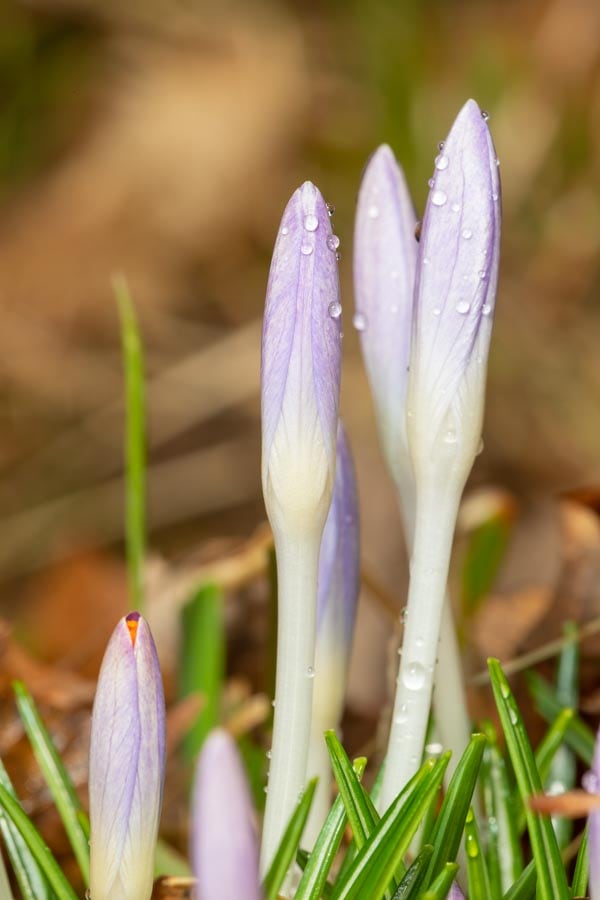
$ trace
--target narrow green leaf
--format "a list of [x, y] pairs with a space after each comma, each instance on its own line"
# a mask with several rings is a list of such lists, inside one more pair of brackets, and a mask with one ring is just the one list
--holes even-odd
[[357, 853], [344, 879], [337, 878], [331, 900], [349, 900], [356, 897], [360, 900], [371, 900], [384, 894], [397, 871], [433, 795], [438, 791], [449, 760], [449, 753], [436, 760], [428, 759], [390, 806], [364, 845]]
[[454, 880], [459, 867], [456, 863], [449, 862], [444, 865], [442, 870], [426, 892], [422, 896], [422, 900], [446, 900], [449, 891]]
[[525, 728], [516, 703], [498, 660], [490, 659], [488, 663], [494, 696], [509, 753], [522, 801], [526, 809], [527, 825], [537, 872], [537, 900], [568, 900], [569, 894], [565, 871], [554, 832], [550, 821], [535, 813], [529, 808], [529, 797], [542, 791], [542, 784]]
[[[313, 849], [309, 857], [295, 895], [295, 900], [318, 900], [324, 891], [328, 875], [342, 840], [347, 821], [347, 817], [342, 796], [338, 795], [317, 838]], [[354, 760], [353, 769], [357, 778], [361, 779], [367, 761], [365, 757]]]
[[589, 825], [586, 824], [577, 855], [571, 888], [571, 897], [586, 897], [588, 888], [589, 868]]
[[125, 457], [126, 479], [126, 539], [129, 585], [129, 606], [143, 612], [143, 569], [146, 539], [145, 505], [146, 499], [146, 438], [143, 354], [135, 311], [127, 283], [123, 276], [115, 278], [113, 284], [120, 315], [122, 348], [125, 374], [126, 416]]
[[192, 873], [189, 865], [183, 856], [162, 840], [160, 838], [157, 842], [155, 853], [154, 872], [155, 878], [165, 875], [181, 877], [189, 877]]
[[537, 877], [537, 872], [534, 860], [528, 864], [512, 887], [504, 895], [503, 900], [531, 900], [536, 893]]
[[225, 632], [223, 618], [223, 598], [221, 590], [215, 584], [206, 584], [197, 590], [194, 596], [182, 610], [181, 621], [182, 647], [180, 657], [180, 695], [184, 697], [194, 693], [201, 694], [203, 704], [194, 724], [188, 732], [183, 743], [184, 751], [189, 759], [195, 759], [206, 736], [219, 723], [222, 690], [225, 672]]
[[[553, 686], [536, 672], [531, 671], [526, 673], [526, 679], [530, 693], [540, 714], [547, 722], [552, 723], [564, 707], [559, 700]], [[595, 740], [595, 735], [591, 729], [578, 715], [574, 715], [565, 734], [565, 741], [587, 766], [591, 766], [593, 760]]]
[[81, 815], [86, 816], [74, 786], [32, 697], [23, 683], [16, 680], [13, 684], [18, 711], [42, 774], [51, 794], [63, 824], [86, 886], [89, 885], [89, 830], [85, 830], [81, 823]]
[[428, 875], [430, 880], [435, 879], [447, 862], [454, 862], [459, 849], [465, 822], [476, 784], [484, 749], [486, 745], [486, 737], [482, 734], [474, 734], [461, 758], [449, 784], [430, 842], [434, 847]]
[[[357, 852], [356, 842], [352, 839], [344, 855], [342, 863], [338, 873], [338, 879], [344, 880]], [[376, 809], [378, 800], [380, 795], [383, 782], [383, 777], [385, 769], [385, 759], [379, 769], [375, 777], [369, 796], [374, 808]]]
[[[556, 694], [558, 701], [566, 707], [576, 709], [579, 702], [579, 654], [578, 629], [575, 623], [567, 621], [562, 630], [566, 641], [559, 657], [556, 676]], [[563, 744], [557, 751], [546, 774], [538, 764], [546, 792], [553, 794], [569, 791], [575, 787], [577, 774], [577, 764], [575, 755], [571, 748]], [[553, 815], [551, 819], [560, 849], [568, 847], [573, 835], [573, 821], [569, 818]]]
[[469, 888], [468, 892], [469, 900], [490, 900], [492, 893], [485, 858], [472, 808], [471, 808], [466, 818], [464, 831], [467, 862], [467, 871]]
[[14, 900], [14, 898], [10, 884], [3, 855], [0, 851], [0, 897], [4, 900]]
[[499, 900], [518, 878], [523, 868], [523, 856], [516, 824], [516, 809], [505, 761], [498, 745], [496, 732], [491, 723], [485, 722], [482, 729], [486, 735], [488, 743], [484, 751], [480, 773], [480, 779], [482, 784], [484, 809], [487, 822], [487, 865], [490, 878], [491, 900]]
[[72, 889], [49, 849], [36, 828], [31, 822], [18, 802], [4, 786], [0, 784], [0, 804], [18, 829], [47, 880], [59, 900], [79, 900]]
[[433, 845], [424, 845], [412, 864], [407, 871], [396, 891], [393, 895], [392, 900], [418, 900], [421, 895], [422, 889], [426, 881], [429, 864], [433, 851]]
[[356, 845], [360, 849], [374, 829], [380, 818], [370, 798], [364, 790], [354, 770], [350, 761], [334, 731], [325, 731], [325, 739], [331, 759], [333, 771], [346, 811]]
[[294, 858], [307, 820], [317, 783], [316, 778], [309, 782], [298, 803], [287, 826], [273, 860], [264, 880], [264, 888], [265, 900], [276, 900], [287, 873]]
[[[46, 880], [29, 848], [18, 829], [2, 807], [0, 807], [0, 829], [12, 867], [24, 900], [50, 900], [51, 892]], [[18, 803], [19, 802], [16, 793], [2, 762], [0, 760], [0, 783]]]

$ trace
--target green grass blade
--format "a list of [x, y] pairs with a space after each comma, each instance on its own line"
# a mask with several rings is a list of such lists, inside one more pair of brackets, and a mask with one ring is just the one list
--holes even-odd
[[430, 887], [422, 896], [422, 900], [446, 900], [452, 884], [458, 871], [459, 866], [455, 863], [447, 862], [444, 867]]
[[480, 773], [480, 780], [482, 785], [484, 810], [487, 822], [487, 860], [491, 891], [491, 900], [499, 900], [518, 878], [523, 868], [523, 859], [521, 845], [516, 825], [516, 808], [505, 761], [498, 744], [496, 732], [491, 723], [487, 722], [482, 726], [488, 742], [484, 752]]
[[421, 895], [423, 887], [426, 881], [429, 864], [433, 851], [433, 845], [424, 845], [417, 856], [414, 861], [405, 874], [399, 886], [393, 895], [392, 900], [417, 900]]
[[287, 826], [273, 860], [264, 880], [264, 888], [265, 900], [276, 900], [287, 873], [296, 854], [311, 806], [317, 782], [316, 778], [309, 782], [298, 803]]
[[44, 874], [50, 886], [59, 900], [78, 900], [55, 859], [36, 828], [31, 822], [18, 802], [4, 786], [0, 784], [0, 804], [19, 831], [36, 861], [40, 869]]
[[449, 760], [449, 753], [436, 760], [428, 759], [390, 806], [367, 841], [355, 856], [344, 880], [337, 878], [331, 900], [350, 900], [354, 898], [369, 900], [383, 895], [398, 869], [433, 795], [438, 791]]
[[4, 858], [0, 852], [0, 897], [4, 900], [15, 900], [10, 886], [9, 879], [4, 860]]
[[[342, 880], [346, 877], [348, 871], [356, 855], [357, 851], [356, 843], [354, 839], [350, 842], [343, 859], [342, 864], [338, 873], [338, 878]], [[385, 759], [377, 772], [369, 796], [375, 809], [380, 795], [383, 782], [383, 777], [385, 769]]]
[[572, 898], [583, 897], [587, 895], [589, 875], [589, 825], [586, 825], [582, 837], [576, 860], [571, 888], [571, 894]]
[[343, 801], [356, 845], [360, 849], [374, 829], [380, 818], [370, 798], [364, 790], [356, 774], [348, 757], [335, 733], [331, 730], [325, 732], [325, 739], [330, 756], [334, 775]]
[[[6, 813], [0, 806], [0, 829], [12, 867], [24, 900], [51, 900], [51, 891], [35, 859], [17, 827]], [[0, 783], [18, 803], [18, 799], [8, 774], [0, 760]]]
[[42, 774], [51, 794], [63, 824], [86, 886], [89, 885], [89, 830], [82, 826], [82, 817], [87, 818], [72, 781], [63, 763], [51, 737], [37, 709], [35, 702], [23, 683], [18, 681], [13, 683], [18, 711]]
[[[536, 672], [531, 671], [526, 673], [527, 684], [531, 695], [540, 714], [547, 722], [552, 723], [560, 712], [564, 708], [557, 696], [556, 691], [553, 686]], [[589, 768], [592, 764], [594, 752], [595, 736], [592, 730], [578, 715], [574, 715], [565, 734], [565, 741]]]
[[466, 818], [470, 807], [478, 776], [484, 749], [487, 741], [484, 734], [474, 734], [461, 758], [449, 784], [430, 842], [435, 848], [430, 864], [429, 877], [431, 881], [437, 877], [447, 862], [453, 862], [459, 850]]
[[126, 482], [126, 540], [129, 586], [129, 606], [143, 612], [143, 567], [145, 554], [146, 534], [145, 508], [146, 502], [146, 437], [143, 354], [136, 316], [126, 280], [120, 276], [113, 281], [120, 316], [122, 349], [125, 373], [126, 417], [125, 456]]
[[468, 890], [469, 900], [490, 900], [492, 893], [485, 858], [472, 808], [466, 818], [464, 831], [467, 862]]
[[534, 896], [536, 891], [537, 877], [537, 872], [535, 862], [533, 861], [528, 864], [512, 887], [504, 895], [503, 900], [531, 900]]
[[209, 731], [219, 723], [223, 682], [225, 674], [225, 632], [223, 618], [223, 598], [221, 590], [215, 585], [208, 584], [201, 587], [181, 612], [182, 638], [180, 680], [180, 693], [182, 698], [196, 692], [202, 696], [203, 706], [194, 724], [183, 741], [184, 751], [189, 759], [194, 759]]
[[[324, 824], [318, 836], [313, 849], [304, 868], [302, 877], [295, 895], [295, 900], [318, 900], [324, 891], [328, 875], [342, 840], [347, 821], [347, 815], [342, 797], [339, 795], [335, 800]], [[365, 757], [354, 760], [353, 770], [357, 778], [361, 779], [367, 761]]]
[[[576, 709], [579, 702], [579, 654], [578, 629], [574, 622], [568, 622], [564, 625], [563, 632], [566, 642], [559, 656], [556, 678], [556, 693], [558, 701], [566, 707]], [[557, 751], [551, 763], [549, 771], [546, 775], [539, 766], [546, 792], [556, 794], [571, 790], [575, 787], [577, 772], [577, 764], [574, 752], [567, 746], [563, 744]], [[554, 815], [551, 820], [560, 849], [569, 846], [573, 833], [573, 823], [571, 819]]]
[[531, 747], [516, 702], [501, 668], [499, 661], [491, 659], [488, 663], [493, 691], [509, 754], [519, 789], [520, 796], [526, 810], [527, 825], [537, 872], [537, 900], [568, 900], [569, 894], [565, 871], [554, 832], [550, 821], [535, 813], [529, 808], [529, 797], [542, 791], [542, 784]]

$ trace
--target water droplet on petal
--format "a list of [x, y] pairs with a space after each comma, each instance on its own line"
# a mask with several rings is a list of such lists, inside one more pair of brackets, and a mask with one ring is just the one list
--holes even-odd
[[497, 201], [499, 198], [499, 194], [496, 192], [494, 192], [493, 191], [492, 196], [493, 201]]
[[447, 201], [447, 196], [445, 192], [441, 190], [437, 189], [432, 193], [431, 201], [434, 206], [440, 207], [444, 205]]
[[439, 307], [435, 307], [432, 312], [434, 316], [438, 317], [439, 316], [441, 315], [441, 310]]
[[329, 316], [333, 319], [337, 319], [341, 316], [342, 312], [342, 306], [338, 301], [334, 301], [329, 304], [328, 309]]
[[455, 202], [456, 203], [453, 203], [451, 207], [452, 211], [456, 213], [460, 212], [461, 207], [460, 204]]
[[285, 227], [282, 227], [281, 232], [282, 235], [287, 235], [289, 232], [289, 230], [287, 226], [283, 226]]
[[362, 332], [366, 329], [367, 325], [367, 319], [365, 315], [361, 313], [356, 313], [353, 317], [353, 325], [357, 331]]
[[418, 661], [413, 661], [408, 665], [403, 674], [404, 685], [410, 690], [415, 691], [421, 690], [425, 684], [426, 674], [424, 667]]
[[379, 215], [379, 208], [374, 204], [373, 204], [368, 207], [368, 209], [367, 213], [369, 218], [373, 219], [377, 219]]
[[483, 120], [487, 122], [489, 120], [490, 116], [489, 112], [486, 110], [482, 109], [481, 111], [481, 115], [483, 119]]
[[414, 235], [417, 242], [419, 242], [421, 237], [422, 229], [422, 223], [421, 221], [417, 221], [415, 228]]
[[461, 314], [464, 315], [469, 312], [471, 307], [469, 301], [460, 301], [456, 306], [456, 311]]
[[467, 228], [466, 228], [462, 230], [462, 236], [465, 240], [469, 240], [472, 238], [472, 234], [473, 234], [471, 230]]
[[468, 834], [466, 842], [466, 848], [468, 856], [472, 859], [478, 858], [479, 851], [478, 846], [473, 836]]
[[482, 308], [482, 314], [485, 316], [489, 316], [492, 310], [492, 308], [491, 304], [487, 303], [485, 303]]
[[330, 203], [326, 203], [326, 206], [327, 212], [330, 217], [334, 215], [335, 211], [335, 207], [334, 205]]
[[319, 224], [318, 218], [313, 214], [305, 215], [304, 222], [304, 227], [307, 231], [312, 232], [317, 231]]
[[408, 607], [404, 606], [401, 611], [400, 618], [402, 624], [405, 624], [407, 619], [407, 608]]
[[444, 438], [444, 442], [447, 444], [453, 444], [457, 443], [458, 438], [455, 430], [450, 428], [446, 432]]
[[266, 757], [267, 759], [271, 759], [272, 757], [272, 750], [270, 749], [266, 751]]
[[447, 155], [441, 154], [436, 157], [435, 161], [435, 165], [436, 169], [440, 170], [444, 170], [448, 167], [449, 161]]
[[496, 166], [498, 167], [500, 166], [500, 162], [499, 158], [496, 158], [495, 161]]
[[511, 706], [509, 709], [509, 716], [510, 720], [513, 725], [517, 725], [519, 720], [518, 717], [516, 710]]
[[407, 721], [408, 713], [408, 708], [406, 704], [402, 704], [399, 708], [398, 713], [395, 720], [397, 724], [403, 724]]
[[265, 794], [268, 794], [268, 786], [264, 786], [264, 788], [263, 789]]
[[428, 180], [428, 186], [431, 188], [433, 188], [435, 183], [435, 181], [433, 177]]
[[435, 755], [433, 756], [441, 755], [443, 751], [443, 745], [438, 742], [433, 742], [425, 745], [425, 752], [430, 755]]
[[338, 250], [335, 255], [336, 261], [338, 261], [339, 262], [341, 260], [342, 256], [341, 252]]
[[311, 679], [315, 677], [315, 671], [313, 667], [311, 666], [310, 665], [307, 669], [307, 677]]
[[275, 708], [276, 704], [276, 702], [277, 701], [273, 700], [271, 702], [272, 707]]
[[340, 245], [340, 240], [338, 236], [334, 234], [330, 234], [327, 238], [326, 242], [329, 249], [333, 251], [337, 250]]
[[303, 244], [302, 244], [300, 249], [302, 254], [303, 255], [308, 256], [312, 254], [313, 250], [313, 248], [311, 244], [305, 243]]
[[486, 270], [480, 270], [478, 273], [479, 278], [482, 280], [483, 280], [487, 277], [487, 273]]
[[429, 257], [425, 256], [424, 258], [423, 256], [423, 265], [429, 265], [430, 261]]
[[438, 149], [440, 152], [443, 151], [445, 144], [445, 142], [444, 141], [440, 141], [438, 144]]

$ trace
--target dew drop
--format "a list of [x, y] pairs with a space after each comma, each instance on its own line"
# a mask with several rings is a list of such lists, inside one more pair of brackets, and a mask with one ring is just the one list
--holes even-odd
[[486, 270], [480, 270], [478, 273], [480, 280], [484, 280], [487, 276], [487, 274]]
[[372, 219], [377, 219], [379, 216], [379, 208], [374, 204], [373, 204], [369, 206], [367, 213], [369, 218]]
[[499, 195], [497, 192], [493, 192], [492, 195], [492, 200], [494, 201], [498, 201], [499, 197]]
[[467, 228], [466, 228], [462, 230], [462, 236], [465, 240], [469, 240], [471, 239], [473, 234], [471, 230]]
[[433, 192], [431, 199], [432, 205], [439, 207], [443, 206], [447, 201], [447, 196], [445, 192], [438, 189]]
[[428, 186], [431, 188], [433, 188], [435, 183], [435, 181], [433, 177], [428, 180]]
[[517, 725], [518, 723], [518, 716], [516, 711], [513, 707], [509, 707], [509, 716], [510, 720], [513, 725]]
[[398, 713], [395, 720], [397, 724], [403, 724], [407, 721], [408, 715], [408, 708], [406, 704], [401, 704], [398, 710]]
[[441, 310], [439, 307], [435, 307], [432, 312], [433, 312], [433, 315], [437, 317], [441, 315]]
[[446, 432], [444, 436], [444, 442], [447, 444], [453, 444], [457, 443], [458, 438], [455, 430], [450, 428]]
[[472, 859], [478, 858], [479, 850], [476, 841], [472, 835], [468, 835], [466, 842], [466, 848], [468, 856]]
[[315, 671], [313, 667], [309, 666], [306, 673], [307, 677], [311, 679], [315, 677]]
[[511, 695], [510, 687], [505, 682], [501, 682], [501, 694], [504, 699], [509, 699]]
[[489, 112], [486, 110], [482, 109], [481, 111], [481, 115], [483, 119], [483, 120], [487, 122], [489, 120], [490, 116]]
[[429, 257], [425, 256], [424, 258], [423, 256], [423, 265], [429, 265], [430, 261]]
[[281, 234], [285, 236], [286, 235], [289, 233], [289, 230], [287, 226], [283, 226], [281, 230]]
[[313, 248], [311, 244], [305, 243], [303, 244], [302, 244], [300, 249], [302, 254], [303, 255], [308, 256], [312, 254], [313, 250]]
[[327, 246], [330, 250], [334, 251], [338, 249], [340, 245], [340, 240], [338, 236], [334, 234], [330, 234], [327, 238], [326, 242]]
[[419, 636], [418, 636], [415, 641], [415, 645], [418, 647], [423, 647], [424, 645], [424, 641], [423, 637]]
[[328, 309], [329, 316], [333, 319], [337, 319], [341, 317], [342, 311], [342, 306], [338, 301], [334, 301], [329, 304]]
[[443, 151], [445, 144], [445, 142], [444, 141], [440, 141], [438, 144], [438, 149], [440, 152]]
[[426, 675], [424, 667], [417, 661], [413, 661], [408, 665], [403, 674], [403, 680], [406, 687], [412, 691], [418, 691], [422, 689], [425, 683], [425, 677]]
[[433, 742], [426, 745], [425, 748], [426, 753], [430, 755], [441, 755], [443, 751], [443, 745], [438, 742]]
[[444, 170], [448, 167], [449, 161], [447, 155], [441, 154], [436, 157], [435, 162], [435, 166], [437, 170]]
[[452, 211], [456, 213], [460, 212], [461, 207], [460, 204], [455, 202], [455, 203], [452, 204], [451, 209]]
[[491, 304], [487, 303], [483, 305], [482, 310], [482, 314], [485, 316], [489, 316], [492, 310], [492, 308]]
[[497, 158], [495, 160], [495, 164], [498, 168], [500, 165], [500, 160], [501, 159]]
[[330, 217], [334, 215], [335, 211], [335, 207], [334, 205], [330, 203], [326, 203], [326, 206], [327, 212]]
[[362, 332], [366, 330], [367, 324], [367, 319], [365, 315], [361, 313], [355, 313], [353, 317], [353, 323], [354, 327], [358, 332]]
[[341, 260], [342, 256], [341, 252], [338, 250], [335, 255], [336, 261], [338, 261], [339, 262]]
[[266, 758], [270, 760], [272, 757], [272, 753], [271, 749], [270, 749], [266, 751]]
[[272, 700], [271, 704], [274, 709], [276, 705], [276, 701], [274, 700]]
[[265, 794], [268, 794], [268, 786], [264, 786], [264, 788], [263, 789]]
[[414, 234], [416, 241], [419, 242], [421, 237], [422, 229], [422, 223], [423, 222], [419, 221], [416, 224]]
[[465, 821], [467, 823], [472, 823], [474, 820], [474, 816], [472, 808], [470, 808], [466, 816]]
[[407, 616], [407, 606], [404, 606], [401, 611], [400, 618], [402, 624], [406, 624]]
[[312, 232], [316, 231], [319, 226], [319, 222], [317, 217], [313, 214], [305, 215], [304, 222], [304, 227], [307, 231]]
[[464, 315], [469, 312], [471, 307], [469, 302], [464, 300], [459, 302], [456, 306], [456, 311], [461, 314]]

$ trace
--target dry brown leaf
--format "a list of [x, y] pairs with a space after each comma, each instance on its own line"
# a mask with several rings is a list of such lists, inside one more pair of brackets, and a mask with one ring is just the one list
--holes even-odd
[[475, 619], [472, 633], [475, 645], [482, 657], [495, 656], [501, 659], [508, 659], [517, 654], [526, 644], [527, 640], [547, 615], [554, 596], [548, 587], [532, 586], [509, 594], [498, 594], [490, 596]]

